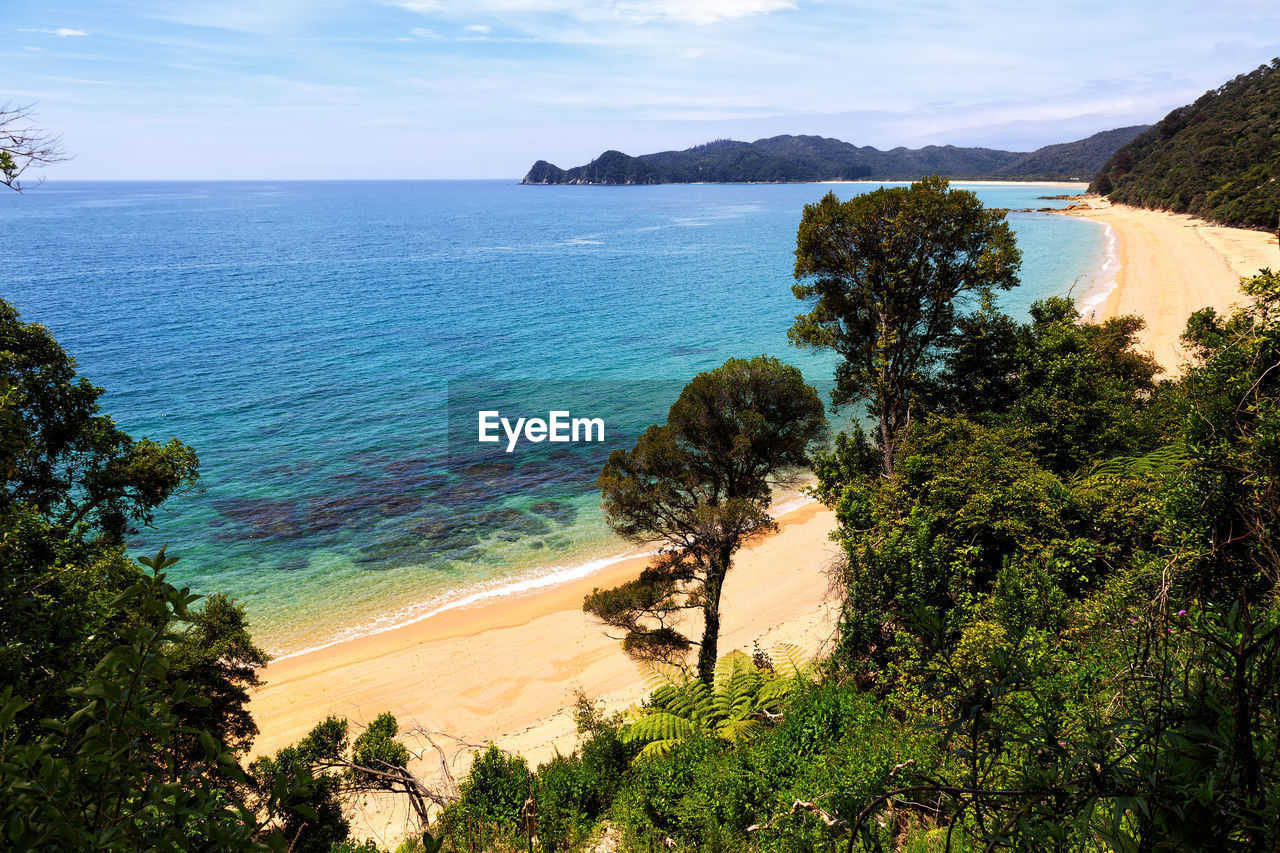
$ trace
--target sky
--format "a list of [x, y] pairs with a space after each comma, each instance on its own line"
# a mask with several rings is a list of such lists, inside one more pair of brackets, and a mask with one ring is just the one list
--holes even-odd
[[816, 134], [880, 148], [949, 144], [1028, 150], [1121, 126], [1150, 123], [1240, 73], [1280, 56], [1280, 3], [1275, 0], [1044, 0], [848, 2], [796, 0], [44, 0], [10, 5], [0, 22], [0, 102], [34, 106], [40, 126], [60, 134], [71, 160], [46, 169], [49, 180], [518, 178], [539, 158], [566, 168], [587, 162], [608, 148], [636, 154], [687, 147], [718, 138], [749, 140], [785, 133]]

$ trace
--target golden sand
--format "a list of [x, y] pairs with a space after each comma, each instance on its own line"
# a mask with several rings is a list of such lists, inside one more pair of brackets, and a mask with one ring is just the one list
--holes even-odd
[[1178, 375], [1186, 355], [1179, 339], [1189, 315], [1206, 306], [1224, 312], [1243, 299], [1238, 283], [1263, 268], [1280, 269], [1280, 252], [1275, 234], [1211, 224], [1190, 216], [1118, 205], [1094, 198], [1087, 201], [1088, 207], [1073, 207], [1067, 215], [1082, 216], [1110, 225], [1116, 231], [1120, 266], [1116, 286], [1102, 306], [1099, 319], [1128, 314], [1141, 315], [1148, 323], [1140, 338], [1142, 347], [1153, 353], [1170, 377]]

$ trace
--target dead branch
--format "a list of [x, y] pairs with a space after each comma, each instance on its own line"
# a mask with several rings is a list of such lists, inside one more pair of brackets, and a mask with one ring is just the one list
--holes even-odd
[[18, 192], [22, 192], [25, 187], [22, 181], [23, 174], [32, 167], [40, 167], [69, 159], [62, 146], [61, 138], [35, 125], [33, 118], [33, 105], [19, 105], [7, 102], [0, 107], [0, 183]]

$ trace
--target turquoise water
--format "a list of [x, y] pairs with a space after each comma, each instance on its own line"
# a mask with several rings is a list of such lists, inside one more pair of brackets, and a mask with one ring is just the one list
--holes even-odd
[[[523, 187], [505, 182], [53, 183], [0, 199], [0, 294], [53, 332], [91, 380], [107, 389], [102, 405], [130, 434], [186, 440], [201, 455], [201, 491], [177, 499], [131, 543], [139, 555], [164, 545], [181, 558], [171, 576], [198, 591], [224, 590], [246, 601], [259, 638], [274, 651], [285, 652], [421, 615], [460, 596], [501, 592], [513, 581], [581, 572], [627, 549], [604, 528], [592, 485], [607, 446], [500, 458], [472, 452], [461, 440], [481, 404], [543, 412], [553, 406], [606, 410], [623, 425], [611, 444], [660, 419], [685, 380], [734, 356], [777, 355], [817, 382], [831, 377], [831, 356], [789, 348], [785, 331], [801, 306], [790, 293], [795, 231], [803, 206], [832, 188], [843, 197], [868, 188], [858, 185], [710, 185], [639, 187]], [[1035, 298], [1088, 290], [1104, 264], [1104, 232], [1094, 222], [1036, 213], [1011, 213], [1024, 256], [1023, 286], [1002, 298], [1005, 309], [1021, 315]], [[1062, 205], [1036, 199], [1061, 187], [974, 185], [986, 204], [1015, 209]]]

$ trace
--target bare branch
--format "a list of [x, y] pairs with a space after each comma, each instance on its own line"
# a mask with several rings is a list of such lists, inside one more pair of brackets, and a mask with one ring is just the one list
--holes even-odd
[[[26, 185], [22, 181], [22, 177], [32, 166], [37, 168], [70, 159], [62, 146], [61, 137], [35, 125], [33, 117], [33, 104], [23, 105], [6, 102], [0, 109], [0, 183], [18, 192], [22, 192]], [[37, 185], [43, 181], [42, 177], [36, 181]]]

